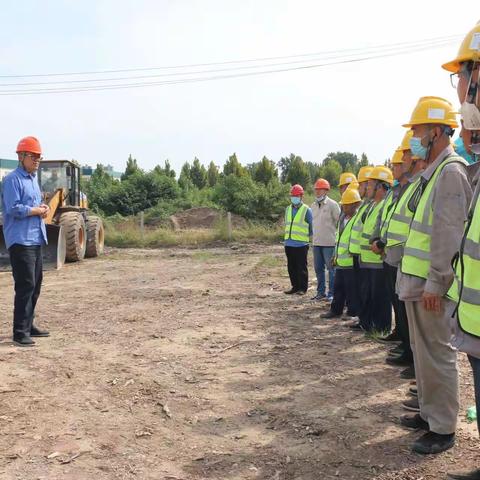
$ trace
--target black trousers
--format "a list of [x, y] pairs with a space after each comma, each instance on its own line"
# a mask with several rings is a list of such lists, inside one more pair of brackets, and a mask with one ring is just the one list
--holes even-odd
[[307, 260], [309, 247], [308, 245], [303, 247], [293, 247], [285, 246], [285, 251], [287, 258], [288, 271], [292, 287], [296, 291], [308, 291], [308, 265]]
[[395, 329], [401, 341], [401, 347], [407, 355], [413, 359], [413, 354], [410, 345], [410, 340], [408, 323], [408, 319], [404, 302], [400, 300], [395, 291], [396, 280], [397, 276], [397, 268], [386, 263], [384, 263], [384, 268], [387, 274], [387, 285], [389, 292], [390, 298], [395, 314]]
[[42, 250], [41, 246], [26, 246], [15, 244], [9, 248], [10, 259], [14, 281], [15, 293], [13, 331], [14, 338], [21, 338], [30, 335], [35, 311], [36, 304], [40, 294], [43, 276], [42, 267]]
[[331, 312], [337, 315], [342, 314], [346, 304], [347, 307], [347, 315], [356, 316], [360, 313], [359, 302], [358, 286], [356, 282], [355, 273], [353, 268], [347, 269], [335, 268], [334, 291], [334, 296], [330, 308]]
[[391, 330], [392, 310], [391, 304], [386, 285], [387, 281], [387, 276], [384, 268], [374, 269], [370, 269], [364, 268], [366, 275], [366, 283], [363, 291], [365, 295], [365, 299], [360, 317], [360, 325], [367, 331], [387, 332]]
[[357, 302], [357, 312], [356, 316], [360, 316], [364, 310], [365, 306], [366, 297], [367, 291], [367, 270], [360, 268], [359, 255], [353, 255], [353, 272], [356, 292]]

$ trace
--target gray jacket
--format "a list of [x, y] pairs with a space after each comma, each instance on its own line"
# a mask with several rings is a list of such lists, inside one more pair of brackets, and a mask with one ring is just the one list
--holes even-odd
[[[404, 301], [421, 301], [424, 291], [442, 296], [446, 294], [453, 280], [452, 259], [458, 250], [460, 245], [472, 195], [472, 191], [468, 179], [465, 166], [457, 161], [445, 166], [439, 175], [433, 188], [433, 195], [432, 208], [433, 212], [431, 242], [431, 263], [427, 280], [404, 273], [399, 269], [397, 280], [397, 289], [400, 299]], [[435, 171], [448, 155], [454, 154], [453, 148], [449, 145], [440, 154], [425, 170], [421, 176], [424, 182], [429, 182]]]
[[311, 209], [313, 218], [313, 230], [312, 245], [315, 246], [335, 247], [336, 230], [340, 214], [340, 207], [337, 202], [326, 196], [324, 200], [320, 203], [316, 201], [311, 205]]

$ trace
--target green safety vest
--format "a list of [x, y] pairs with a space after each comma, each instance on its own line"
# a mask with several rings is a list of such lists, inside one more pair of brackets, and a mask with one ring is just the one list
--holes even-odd
[[290, 239], [306, 243], [310, 242], [309, 241], [309, 225], [306, 219], [306, 214], [309, 208], [303, 203], [298, 209], [294, 217], [292, 215], [293, 206], [291, 205], [288, 206], [285, 213], [285, 229], [284, 240]]
[[385, 198], [381, 213], [381, 221], [380, 225], [381, 227], [380, 232], [380, 236], [382, 239], [386, 237], [385, 236], [391, 216], [392, 216], [396, 199], [394, 201], [393, 194], [393, 189], [390, 190]]
[[431, 239], [433, 216], [432, 202], [433, 202], [434, 187], [441, 172], [446, 165], [453, 162], [461, 163], [467, 165], [466, 161], [454, 154], [446, 157], [436, 169], [426, 186], [421, 196], [411, 223], [407, 240], [404, 250], [404, 254], [401, 265], [401, 272], [421, 278], [427, 279], [430, 268], [431, 260]]
[[355, 215], [349, 219], [342, 232], [340, 234], [340, 224], [338, 225], [336, 233], [336, 244], [335, 255], [336, 265], [340, 267], [346, 268], [353, 267], [353, 258], [349, 251], [349, 240], [354, 222]]
[[396, 246], [405, 244], [407, 240], [411, 222], [415, 213], [407, 205], [420, 184], [420, 178], [418, 178], [407, 187], [403, 194], [397, 202], [394, 208], [390, 219], [388, 223], [386, 234], [386, 249]]
[[360, 244], [361, 253], [360, 258], [363, 265], [374, 264], [382, 264], [383, 260], [380, 254], [376, 254], [371, 250], [370, 239], [374, 231], [377, 220], [382, 208], [385, 203], [385, 199], [384, 199], [370, 209], [368, 216], [364, 223], [363, 230], [361, 235]]
[[480, 228], [480, 197], [476, 202], [474, 210], [470, 212], [468, 222], [467, 222], [459, 254], [455, 261], [455, 277], [451, 288], [447, 295], [451, 298], [458, 302], [457, 307], [457, 318], [461, 330], [476, 337], [480, 337]]
[[357, 212], [353, 218], [353, 223], [350, 236], [348, 250], [353, 255], [360, 255], [361, 252], [360, 247], [360, 240], [363, 227], [364, 218], [368, 212], [368, 208], [370, 207], [371, 203], [369, 200], [365, 200], [363, 204], [358, 208]]

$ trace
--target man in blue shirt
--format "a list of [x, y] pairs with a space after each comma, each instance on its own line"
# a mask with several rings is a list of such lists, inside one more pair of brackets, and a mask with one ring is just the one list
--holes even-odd
[[309, 247], [309, 241], [312, 235], [312, 212], [310, 208], [303, 203], [303, 199], [304, 191], [301, 185], [294, 185], [291, 190], [291, 203], [287, 208], [285, 214], [285, 230], [284, 239], [285, 251], [287, 258], [288, 271], [291, 283], [291, 289], [285, 292], [287, 294], [293, 294], [304, 295], [308, 289], [308, 264], [307, 260]]
[[35, 314], [35, 307], [40, 294], [42, 279], [42, 246], [47, 244], [46, 228], [43, 219], [49, 214], [49, 207], [42, 203], [42, 197], [36, 174], [41, 161], [41, 147], [39, 141], [34, 137], [25, 137], [18, 142], [17, 151], [19, 163], [18, 168], [6, 176], [3, 182], [2, 201], [4, 237], [6, 245], [9, 251], [15, 286], [13, 337], [14, 343], [20, 346], [32, 346], [36, 343], [30, 337], [44, 337], [50, 334], [33, 325]]

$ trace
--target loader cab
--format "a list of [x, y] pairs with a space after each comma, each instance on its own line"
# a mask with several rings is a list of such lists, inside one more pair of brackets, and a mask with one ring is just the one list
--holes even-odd
[[82, 194], [80, 190], [80, 166], [74, 162], [66, 160], [45, 160], [41, 162], [38, 174], [38, 179], [41, 191], [47, 202], [55, 193], [58, 189], [62, 189], [64, 193], [64, 200], [66, 205], [84, 208]]

